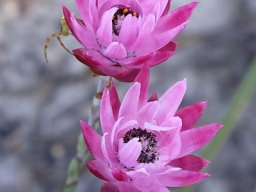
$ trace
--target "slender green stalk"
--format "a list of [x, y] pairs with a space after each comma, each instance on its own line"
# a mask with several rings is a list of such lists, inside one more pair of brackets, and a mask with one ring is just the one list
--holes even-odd
[[[255, 58], [252, 63], [250, 68], [239, 87], [235, 93], [230, 105], [228, 109], [226, 114], [222, 120], [222, 123], [224, 126], [209, 145], [200, 153], [200, 155], [209, 159], [213, 159], [217, 154], [219, 150], [221, 147], [229, 137], [233, 129], [240, 119], [245, 109], [249, 103], [253, 95], [255, 94], [256, 90], [255, 84], [256, 82], [256, 58]], [[181, 192], [191, 192], [196, 187], [194, 186], [189, 186], [191, 187], [182, 188], [177, 191]]]
[[[81, 176], [84, 166], [84, 162], [90, 158], [90, 155], [88, 151], [85, 147], [85, 143], [84, 142], [82, 133], [80, 133], [77, 144], [77, 155], [71, 161], [69, 165], [67, 173], [67, 177], [65, 185], [63, 192], [75, 192], [77, 184], [78, 184], [80, 176]], [[89, 115], [88, 124], [92, 126], [93, 128], [98, 129], [99, 129], [99, 109], [100, 101], [103, 90], [106, 85], [106, 83], [107, 77], [100, 77], [100, 79], [98, 85], [97, 92], [93, 99], [92, 107]]]

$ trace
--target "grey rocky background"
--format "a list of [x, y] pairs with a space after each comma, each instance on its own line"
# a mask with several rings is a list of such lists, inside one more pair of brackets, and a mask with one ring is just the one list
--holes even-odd
[[[62, 190], [68, 163], [75, 152], [76, 140], [80, 131], [79, 119], [86, 119], [96, 87], [97, 79], [93, 79], [89, 70], [64, 51], [54, 39], [48, 48], [49, 64], [44, 63], [43, 49], [45, 38], [51, 33], [60, 29], [58, 24], [61, 14], [61, 1], [43, 0], [0, 0], [0, 192], [57, 192]], [[220, 121], [237, 87], [248, 70], [256, 52], [256, 0], [203, 0], [196, 10], [187, 29], [179, 37], [180, 45], [175, 56], [163, 65], [157, 67], [152, 70], [151, 89], [156, 89], [161, 93], [177, 80], [187, 77], [188, 83], [188, 90], [184, 99], [184, 105], [202, 100], [209, 100], [209, 105], [202, 119], [201, 123]], [[200, 184], [196, 191], [205, 192], [256, 192], [256, 109], [255, 95], [253, 100], [248, 107], [228, 140], [217, 157], [212, 163], [210, 171], [212, 177]], [[85, 174], [79, 187], [78, 191], [97, 191], [99, 181], [89, 174]], [[63, 39], [68, 48], [77, 47], [71, 37]], [[74, 2], [66, 0], [62, 2], [75, 11]], [[173, 0], [174, 8], [189, 1]], [[119, 91], [123, 93], [127, 86], [117, 82]]]

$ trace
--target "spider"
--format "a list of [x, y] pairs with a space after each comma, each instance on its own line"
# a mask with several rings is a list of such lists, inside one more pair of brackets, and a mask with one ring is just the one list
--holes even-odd
[[47, 53], [47, 49], [50, 42], [52, 38], [56, 38], [62, 47], [69, 53], [73, 55], [73, 54], [70, 50], [66, 48], [60, 37], [63, 36], [68, 36], [73, 34], [71, 33], [64, 17], [63, 15], [60, 21], [61, 26], [61, 30], [58, 32], [53, 33], [49, 36], [47, 38], [45, 42], [44, 49], [44, 54], [46, 62], [48, 63]]

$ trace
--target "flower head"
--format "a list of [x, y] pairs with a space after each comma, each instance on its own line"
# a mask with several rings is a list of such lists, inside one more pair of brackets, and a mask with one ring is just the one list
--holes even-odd
[[133, 81], [141, 68], [146, 62], [150, 67], [161, 63], [173, 55], [177, 45], [172, 41], [181, 31], [185, 27], [192, 12], [198, 2], [193, 2], [177, 9], [172, 12], [168, 13], [170, 5], [170, 0], [76, 0], [77, 7], [82, 19], [77, 19], [67, 8], [63, 7], [63, 12], [67, 23], [71, 31], [75, 37], [83, 47], [78, 49], [73, 50], [75, 57], [83, 63], [89, 66], [94, 73], [101, 75], [105, 75], [114, 77], [122, 81]]
[[122, 102], [120, 103], [114, 84], [112, 84], [109, 89], [105, 89], [101, 100], [100, 119], [102, 131], [102, 136], [97, 133], [85, 122], [81, 121], [85, 142], [94, 159], [86, 163], [92, 173], [105, 181], [101, 191], [104, 192], [113, 192], [117, 191], [124, 192], [168, 192], [167, 187], [180, 187], [196, 183], [208, 177], [208, 173], [202, 173], [201, 170], [208, 164], [208, 160], [190, 154], [205, 145], [211, 140], [220, 128], [222, 126], [217, 123], [210, 124], [195, 128], [193, 127], [201, 115], [206, 106], [206, 102], [200, 102], [181, 109], [177, 111], [186, 90], [186, 80], [178, 82], [170, 88], [158, 99], [155, 93], [148, 100], [148, 91], [149, 69], [144, 67], [137, 77], [135, 82], [126, 93]]

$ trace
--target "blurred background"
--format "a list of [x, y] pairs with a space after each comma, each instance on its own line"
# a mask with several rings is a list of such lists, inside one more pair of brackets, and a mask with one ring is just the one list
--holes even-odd
[[[79, 63], [60, 46], [55, 39], [51, 40], [48, 50], [49, 64], [44, 61], [43, 49], [46, 37], [52, 33], [60, 30], [59, 22], [62, 15], [61, 8], [61, 2], [56, 0], [0, 0], [0, 192], [60, 192], [64, 185], [68, 163], [75, 154], [77, 138], [80, 132], [79, 120], [87, 118], [93, 96], [96, 90], [97, 78], [93, 78], [87, 67]], [[176, 54], [163, 65], [158, 66], [152, 69], [151, 90], [156, 89], [160, 94], [175, 82], [186, 77], [188, 82], [188, 89], [182, 105], [194, 103], [203, 100], [208, 100], [209, 104], [202, 118], [201, 123], [221, 121], [235, 92], [241, 81], [248, 71], [256, 52], [256, 0], [203, 0], [198, 6], [188, 26], [178, 38], [180, 44]], [[239, 122], [217, 156], [211, 164], [209, 171], [212, 176], [207, 180], [198, 185], [196, 192], [256, 192], [256, 101], [256, 95], [254, 95]], [[100, 181], [90, 174], [84, 174], [77, 191], [98, 191]], [[77, 47], [72, 37], [63, 37], [66, 46], [71, 49]], [[62, 0], [64, 4], [72, 10], [76, 10], [74, 1]], [[172, 9], [190, 1], [180, 0], [173, 0]], [[119, 92], [122, 96], [127, 87], [121, 83], [117, 83]]]

